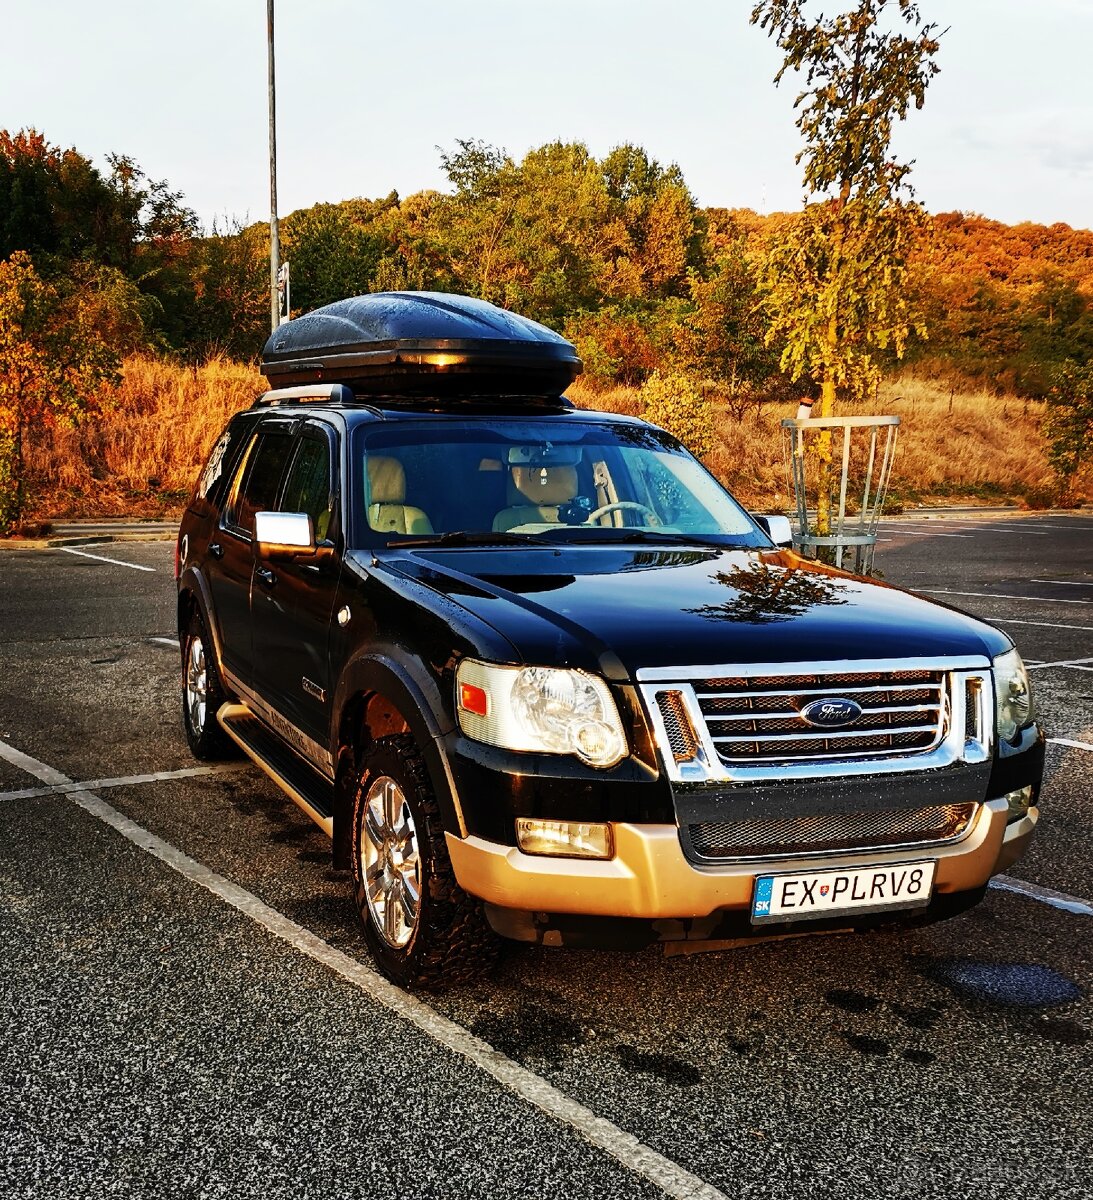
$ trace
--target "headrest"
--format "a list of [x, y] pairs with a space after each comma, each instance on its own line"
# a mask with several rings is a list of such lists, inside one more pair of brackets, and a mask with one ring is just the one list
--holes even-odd
[[572, 466], [558, 466], [548, 467], [528, 465], [512, 466], [509, 490], [509, 504], [514, 505], [530, 503], [536, 505], [558, 505], [570, 501], [577, 495], [578, 485], [577, 469]]
[[402, 464], [397, 459], [387, 456], [371, 456], [367, 457], [367, 466], [370, 500], [371, 504], [399, 504], [404, 502], [406, 493], [405, 472]]

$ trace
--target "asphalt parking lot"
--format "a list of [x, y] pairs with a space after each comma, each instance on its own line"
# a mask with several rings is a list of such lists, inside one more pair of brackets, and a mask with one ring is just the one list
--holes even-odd
[[170, 542], [141, 542], [0, 552], [0, 1197], [457, 1197], [462, 1196], [1093, 1197], [1093, 515], [904, 517], [887, 522], [877, 561], [886, 578], [1002, 625], [1027, 659], [1050, 738], [1041, 824], [1034, 847], [972, 913], [924, 930], [799, 939], [684, 957], [514, 948], [491, 980], [441, 997], [405, 998], [372, 973], [345, 877], [330, 871], [325, 837], [254, 768], [240, 762], [206, 769], [191, 760], [179, 725]]

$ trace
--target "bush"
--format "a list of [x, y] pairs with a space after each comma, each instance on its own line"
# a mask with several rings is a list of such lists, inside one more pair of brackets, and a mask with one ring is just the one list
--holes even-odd
[[685, 445], [697, 458], [707, 457], [715, 447], [715, 413], [712, 406], [706, 399], [700, 384], [692, 377], [680, 372], [662, 373], [658, 371], [652, 374], [639, 391], [643, 418], [669, 432]]

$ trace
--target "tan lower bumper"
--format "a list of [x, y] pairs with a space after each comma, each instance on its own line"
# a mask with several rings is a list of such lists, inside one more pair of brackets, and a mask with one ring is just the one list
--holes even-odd
[[447, 834], [448, 847], [458, 883], [468, 892], [497, 906], [525, 911], [659, 919], [706, 917], [718, 910], [750, 908], [756, 876], [763, 873], [821, 870], [837, 865], [848, 868], [936, 858], [935, 892], [953, 893], [981, 887], [996, 872], [1004, 869], [1022, 853], [1037, 819], [1037, 810], [1007, 829], [1005, 800], [985, 803], [967, 836], [957, 843], [917, 855], [912, 849], [831, 857], [778, 859], [698, 869], [683, 856], [676, 826], [614, 824], [616, 858], [605, 861], [527, 855], [517, 849], [471, 836], [465, 839]]

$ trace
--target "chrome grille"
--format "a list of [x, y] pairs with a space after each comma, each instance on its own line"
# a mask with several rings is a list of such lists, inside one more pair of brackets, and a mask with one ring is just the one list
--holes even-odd
[[661, 691], [657, 696], [657, 703], [662, 716], [671, 751], [676, 762], [685, 762], [694, 759], [698, 750], [698, 743], [692, 726], [688, 717], [681, 692], [677, 690]]
[[686, 836], [693, 856], [712, 861], [759, 857], [790, 857], [802, 854], [833, 853], [918, 845], [934, 845], [955, 840], [966, 833], [978, 807], [974, 802], [907, 810], [780, 818], [749, 818], [713, 823], [692, 824], [686, 827]]
[[[715, 748], [724, 763], [744, 763], [888, 756], [928, 751], [940, 743], [946, 731], [948, 716], [947, 676], [940, 670], [864, 671], [860, 672], [712, 678], [695, 682], [695, 695]], [[852, 721], [838, 728], [816, 728], [800, 716], [800, 710], [812, 701], [827, 697], [854, 700], [863, 711]]]

